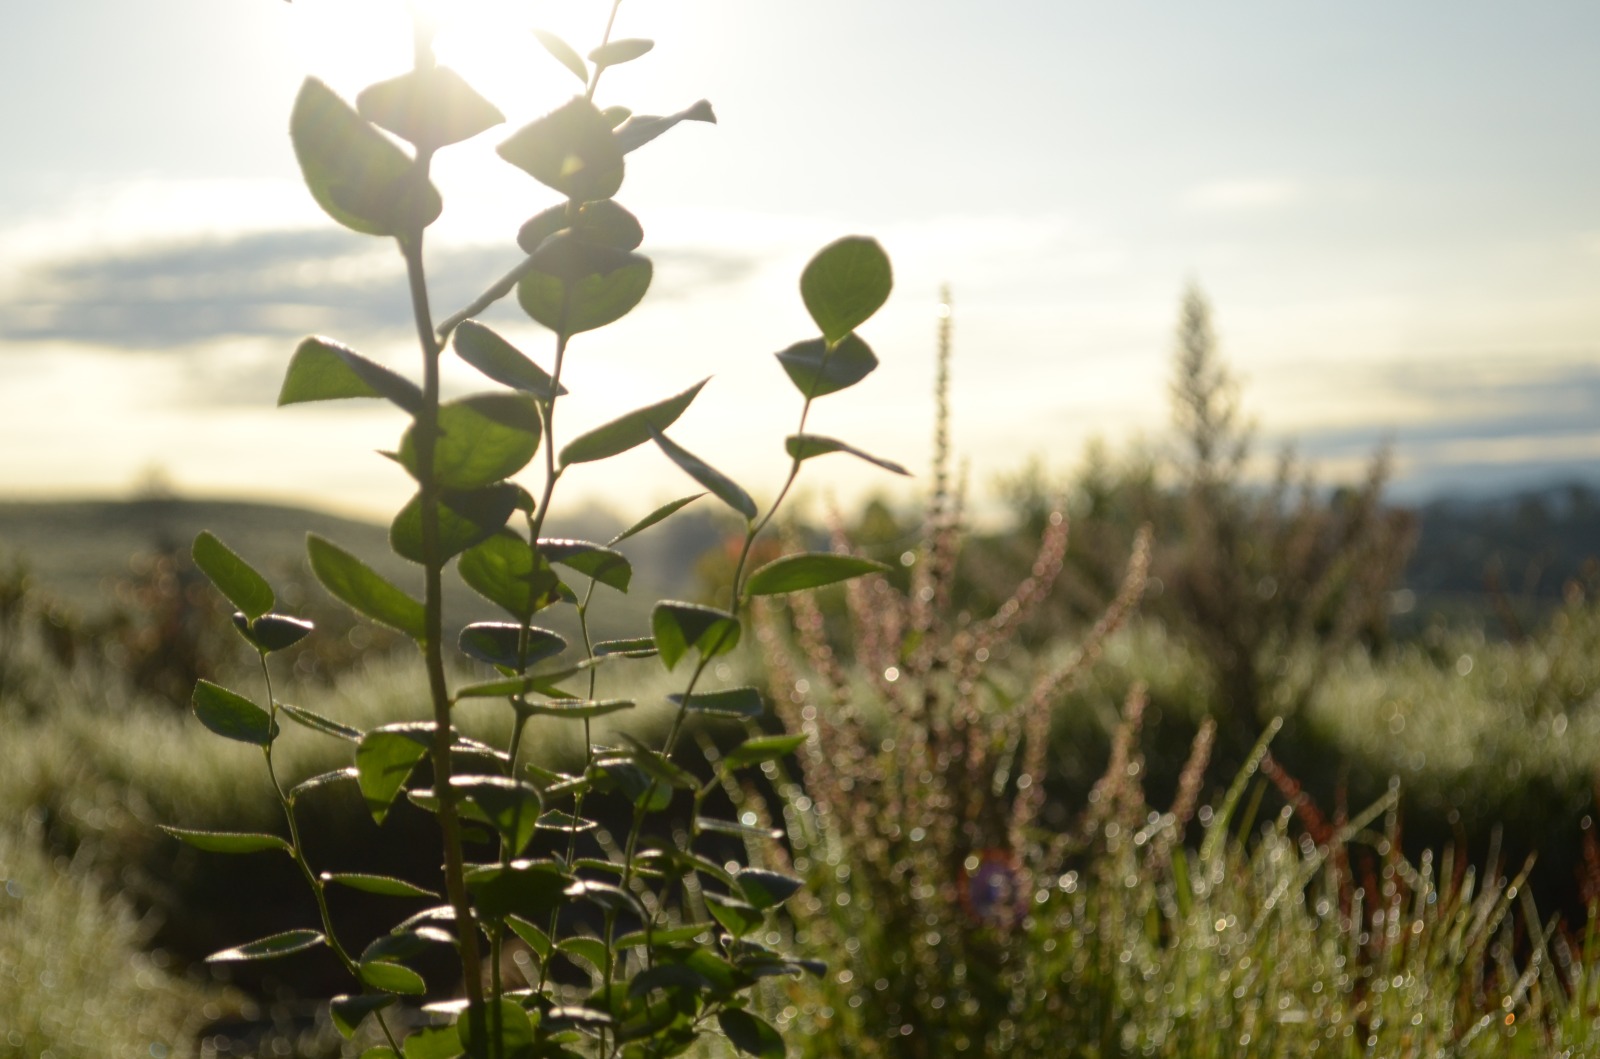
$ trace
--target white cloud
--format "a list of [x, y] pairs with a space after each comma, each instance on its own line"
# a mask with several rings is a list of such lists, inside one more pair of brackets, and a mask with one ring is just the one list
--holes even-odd
[[1215, 181], [1192, 188], [1182, 196], [1181, 203], [1188, 210], [1202, 212], [1233, 212], [1277, 209], [1295, 204], [1304, 198], [1304, 188], [1299, 183], [1285, 179], [1261, 177]]

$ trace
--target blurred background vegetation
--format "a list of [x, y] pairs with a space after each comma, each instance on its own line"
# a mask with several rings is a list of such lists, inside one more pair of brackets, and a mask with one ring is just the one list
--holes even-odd
[[[1085, 1054], [1213, 1055], [1176, 1028], [1196, 1006], [1245, 996], [1207, 976], [1233, 966], [1249, 996], [1205, 1032], [1217, 1040], [1254, 1036], [1258, 1050], [1213, 1054], [1434, 1054], [1429, 1048], [1505, 1045], [1525, 1011], [1542, 1028], [1529, 1055], [1589, 1039], [1600, 846], [1593, 838], [1600, 775], [1600, 492], [1577, 482], [1494, 499], [1443, 499], [1406, 509], [1384, 498], [1388, 452], [1355, 484], [1325, 485], [1291, 452], [1262, 456], [1197, 290], [1185, 295], [1174, 356], [1172, 437], [1125, 453], [1093, 446], [1071, 467], [1036, 459], [998, 484], [1006, 517], [986, 530], [965, 527], [944, 403], [934, 444], [933, 495], [923, 511], [877, 501], [790, 534], [847, 543], [895, 566], [881, 588], [911, 608], [869, 637], [843, 589], [820, 592], [779, 636], [794, 635], [801, 661], [778, 673], [753, 639], [737, 666], [766, 676], [790, 727], [809, 723], [789, 704], [824, 703], [830, 680], [853, 728], [862, 789], [888, 753], [899, 669], [928, 680], [941, 653], [984, 645], [970, 684], [948, 692], [977, 730], [1037, 695], [1039, 673], [1070, 673], [1048, 689], [1039, 776], [993, 773], [997, 799], [1037, 786], [1027, 841], [993, 840], [1019, 859], [1039, 908], [1003, 928], [972, 914], [960, 866], [904, 901], [934, 901], [942, 927], [972, 942], [938, 974], [911, 978], [925, 1002], [947, 989], [953, 1009], [989, 994], [951, 969], [1012, 953], [987, 988], [1015, 1005], [1071, 984], [1072, 1015], [1056, 1002], [1021, 1003], [1004, 1029], [964, 1030], [967, 1051], [1009, 1046], [1044, 1055], [1045, 1040], [1074, 1026]], [[387, 553], [384, 528], [281, 507], [150, 495], [127, 503], [0, 503], [0, 1056], [263, 1054], [290, 1040], [302, 1054], [339, 1054], [312, 1002], [342, 987], [333, 961], [254, 966], [228, 981], [203, 968], [205, 953], [238, 941], [305, 924], [293, 865], [179, 849], [156, 825], [268, 830], [281, 826], [273, 798], [249, 749], [209, 737], [187, 715], [195, 679], [250, 687], [253, 662], [229, 628], [223, 603], [190, 566], [187, 542], [208, 527], [281, 584], [293, 610], [320, 629], [294, 656], [279, 696], [359, 727], [425, 715], [414, 658], [382, 630], [357, 622], [311, 587], [302, 552], [308, 529], [372, 557]], [[822, 984], [777, 987], [769, 998], [786, 1024], [828, 1055], [827, 1032], [846, 1033], [864, 1054], [944, 1054], [896, 1041], [910, 1021], [882, 997], [891, 974], [912, 974], [888, 936], [876, 965], [855, 951], [816, 954], [836, 964]], [[695, 506], [628, 544], [640, 574], [657, 574], [598, 611], [599, 637], [643, 635], [651, 600], [708, 597], [727, 581], [729, 528]], [[312, 862], [428, 879], [424, 816], [401, 811], [376, 830], [350, 791], [306, 800]], [[1150, 526], [1139, 605], [1083, 659], [1097, 623], [1123, 589], [1140, 527]], [[342, 747], [291, 732], [276, 759], [290, 781], [342, 766]], [[759, 790], [729, 792], [776, 819], [817, 793], [804, 764]], [[850, 857], [827, 863], [828, 878], [813, 884], [836, 911], [840, 899], [878, 902], [883, 922], [896, 889], [850, 889]], [[1381, 908], [1415, 908], [1416, 938], [1476, 939], [1462, 950], [1383, 944]], [[1227, 940], [1288, 889], [1298, 916], [1267, 945], [1258, 933]], [[387, 929], [395, 910], [351, 899], [338, 913], [357, 934]], [[600, 511], [555, 526], [553, 535], [608, 540], [623, 523]], [[793, 928], [820, 941], [844, 920], [820, 906], [800, 910]], [[1338, 1028], [1332, 1038], [1295, 1036], [1293, 1019], [1262, 1019], [1252, 1003]], [[549, 764], [581, 759], [578, 744], [555, 732], [541, 746]], [[1384, 1017], [1375, 982], [1422, 981]], [[1239, 777], [1247, 786], [1237, 816], [1209, 809]], [[491, 615], [463, 588], [452, 602], [460, 622]], [[1307, 993], [1313, 980], [1341, 981], [1335, 1010]], [[1051, 847], [1048, 879], [1013, 846]], [[461, 721], [493, 735], [499, 717], [487, 705]], [[1253, 980], [1241, 953], [1287, 969]], [[971, 750], [941, 758], [940, 769], [977, 768]], [[1382, 1028], [1427, 1011], [1403, 1041]], [[1123, 1038], [1095, 1037], [1095, 1026], [1133, 1026]], [[1004, 615], [1005, 636], [982, 639], [994, 615]], [[697, 733], [701, 750], [716, 754], [714, 728]], [[747, 855], [805, 859], [798, 847]], [[812, 821], [811, 842], [824, 842], [829, 821]], [[1279, 723], [1268, 758], [1254, 751]]]

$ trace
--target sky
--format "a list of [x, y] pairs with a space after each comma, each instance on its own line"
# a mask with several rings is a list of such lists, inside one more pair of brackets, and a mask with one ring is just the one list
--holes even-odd
[[[763, 498], [781, 483], [800, 402], [771, 355], [812, 333], [795, 285], [809, 254], [844, 233], [878, 237], [896, 264], [895, 295], [862, 331], [883, 365], [855, 390], [820, 402], [810, 426], [927, 475], [939, 289], [953, 289], [953, 438], [979, 500], [1030, 458], [1064, 476], [1095, 437], [1117, 446], [1163, 444], [1178, 301], [1190, 283], [1202, 288], [1264, 451], [1291, 441], [1332, 479], [1351, 478], [1378, 444], [1393, 445], [1397, 496], [1600, 474], [1600, 200], [1600, 5], [1582, 2], [1120, 3], [910, 0], [623, 0], [615, 35], [655, 39], [655, 51], [604, 76], [597, 102], [665, 114], [709, 98], [719, 124], [685, 124], [632, 155], [620, 200], [642, 219], [656, 280], [632, 316], [573, 341], [561, 425], [575, 432], [713, 377], [672, 435]], [[124, 496], [158, 479], [185, 495], [264, 497], [383, 518], [411, 493], [403, 473], [381, 456], [405, 426], [398, 413], [361, 402], [274, 409], [282, 369], [301, 336], [322, 333], [416, 375], [400, 262], [390, 242], [340, 230], [303, 191], [286, 130], [300, 81], [315, 74], [347, 97], [410, 62], [408, 10], [396, 0], [65, 0], [16, 6], [0, 54], [0, 497]], [[571, 96], [578, 83], [538, 47], [532, 28], [556, 31], [584, 53], [599, 40], [609, 6], [601, 0], [428, 0], [441, 25], [438, 53], [506, 112], [508, 123], [441, 155], [434, 170], [447, 207], [428, 237], [433, 300], [443, 316], [518, 261], [514, 231], [554, 195], [493, 155], [495, 143]], [[643, 451], [563, 479], [564, 496], [634, 513], [693, 488], [657, 451]], [[914, 496], [921, 487], [836, 455], [801, 477], [807, 497]], [[484, 317], [548, 367], [552, 338], [508, 305]], [[446, 369], [451, 394], [485, 388], [469, 367]]]

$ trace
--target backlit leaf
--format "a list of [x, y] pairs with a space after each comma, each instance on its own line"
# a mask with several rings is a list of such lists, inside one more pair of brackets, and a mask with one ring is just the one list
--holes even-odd
[[498, 776], [452, 776], [452, 787], [476, 805], [509, 846], [513, 856], [520, 854], [534, 835], [542, 808], [540, 793], [537, 788], [525, 782]]
[[431, 66], [412, 70], [395, 78], [371, 85], [357, 95], [357, 109], [361, 116], [419, 147], [434, 149], [466, 140], [504, 121], [504, 115], [449, 67]]
[[332, 595], [363, 615], [403, 633], [420, 643], [425, 639], [425, 616], [422, 604], [386, 580], [361, 561], [324, 538], [311, 533], [307, 541], [307, 549], [313, 571], [319, 581]]
[[624, 176], [623, 150], [614, 137], [609, 123], [594, 104], [582, 96], [575, 96], [571, 101], [513, 134], [497, 148], [501, 157], [568, 198], [580, 202], [611, 198], [620, 188]]
[[322, 873], [321, 880], [325, 883], [330, 883], [369, 893], [386, 896], [415, 898], [420, 897], [438, 897], [435, 893], [401, 879], [382, 875], [355, 873]]
[[765, 910], [781, 905], [804, 886], [802, 880], [777, 872], [764, 869], [745, 867], [735, 873], [735, 881], [742, 895], [755, 908]]
[[404, 377], [362, 356], [343, 344], [319, 335], [302, 340], [291, 359], [277, 401], [279, 406], [315, 401], [348, 398], [385, 398], [413, 415], [420, 411], [424, 400], [421, 389]]
[[578, 437], [561, 450], [560, 463], [563, 467], [573, 464], [608, 459], [650, 440], [652, 431], [664, 431], [681, 416], [708, 380], [702, 380], [681, 393], [660, 402], [635, 410]]
[[382, 727], [368, 732], [358, 744], [355, 761], [359, 786], [366, 804], [376, 823], [381, 824], [394, 800], [417, 764], [430, 750], [432, 723], [410, 723]]
[[[439, 561], [443, 561], [489, 538], [502, 529], [516, 509], [519, 497], [519, 486], [502, 482], [480, 489], [464, 490], [444, 489], [439, 492], [438, 515]], [[422, 513], [421, 496], [418, 492], [401, 511], [390, 526], [390, 544], [395, 553], [418, 564], [425, 562], [422, 533]]]
[[315, 201], [337, 222], [360, 233], [383, 236], [401, 236], [420, 231], [437, 218], [443, 205], [437, 190], [418, 173], [411, 159], [318, 79], [308, 77], [297, 96], [290, 121], [291, 140], [306, 183]]
[[208, 681], [201, 680], [196, 683], [192, 696], [193, 711], [202, 724], [213, 732], [226, 738], [262, 746], [269, 745], [278, 734], [279, 728], [267, 712], [248, 699]]
[[[347, 995], [336, 996], [330, 1000], [330, 1016], [341, 1035], [348, 1039], [352, 1038], [357, 1029], [367, 1016], [392, 1004], [395, 997], [388, 995], [364, 994], [355, 996]], [[393, 1057], [392, 1050], [384, 1049]]]
[[313, 622], [280, 614], [265, 614], [251, 620], [241, 610], [232, 616], [235, 627], [246, 640], [262, 652], [270, 653], [286, 649], [298, 643], [314, 630]]
[[888, 257], [876, 241], [866, 237], [852, 236], [837, 240], [816, 254], [803, 271], [800, 284], [803, 302], [829, 344], [838, 343], [873, 315], [887, 300], [893, 285], [892, 270]]
[[597, 67], [605, 67], [617, 65], [634, 60], [649, 52], [654, 46], [654, 41], [636, 38], [624, 38], [610, 41], [590, 51], [588, 58]]
[[758, 689], [746, 686], [707, 692], [695, 692], [686, 699], [684, 695], [674, 694], [668, 696], [668, 700], [675, 705], [685, 706], [689, 711], [738, 718], [757, 718], [765, 712], [765, 704]]
[[877, 367], [878, 360], [868, 345], [856, 335], [850, 334], [830, 350], [824, 339], [813, 339], [796, 344], [775, 355], [801, 394], [809, 398], [821, 397], [847, 388], [861, 381]]
[[274, 593], [267, 581], [244, 560], [208, 531], [203, 531], [194, 540], [192, 554], [195, 564], [230, 602], [248, 617], [253, 619], [270, 611], [275, 602]]
[[640, 520], [611, 539], [607, 544], [613, 546], [661, 522], [682, 508], [700, 498], [705, 493], [697, 493], [667, 503], [657, 508]]
[[775, 595], [828, 585], [868, 574], [885, 572], [891, 569], [887, 565], [870, 559], [831, 553], [801, 553], [781, 557], [766, 564], [751, 574], [745, 585], [745, 594], [753, 596]]
[[620, 319], [638, 305], [648, 290], [653, 276], [653, 266], [649, 259], [639, 254], [617, 251], [623, 257], [610, 263], [604, 270], [597, 269], [569, 278], [539, 270], [529, 272], [519, 280], [517, 288], [518, 303], [532, 319], [559, 334], [574, 335], [599, 328]]
[[324, 935], [315, 930], [301, 929], [283, 932], [246, 944], [214, 953], [206, 958], [207, 962], [228, 962], [274, 958], [302, 951], [325, 942]]
[[[541, 440], [542, 422], [536, 401], [523, 394], [491, 393], [470, 396], [441, 405], [438, 411], [438, 432], [433, 462], [436, 484], [450, 490], [475, 490], [494, 484], [522, 469], [531, 460]], [[414, 424], [405, 433], [398, 452], [398, 461], [420, 481], [417, 441], [418, 426]]]
[[452, 335], [453, 347], [461, 359], [493, 380], [546, 401], [567, 392], [565, 387], [554, 385], [552, 378], [534, 362], [492, 329], [476, 321], [468, 320], [459, 325]]
[[665, 116], [643, 115], [632, 115], [616, 126], [615, 135], [618, 143], [624, 153], [631, 152], [656, 138], [683, 121], [697, 121], [714, 124], [718, 122], [711, 105], [707, 100], [700, 100], [676, 114]]
[[909, 476], [910, 472], [898, 463], [872, 455], [836, 439], [816, 435], [801, 434], [788, 436], [785, 442], [786, 450], [792, 458], [802, 461], [834, 452], [844, 452], [896, 474]]
[[160, 825], [162, 831], [193, 847], [209, 852], [226, 853], [249, 853], [270, 850], [292, 852], [292, 847], [280, 837], [266, 834], [202, 831], [184, 829]]
[[511, 530], [503, 530], [463, 553], [458, 563], [458, 572], [467, 584], [486, 598], [500, 606], [520, 622], [525, 622], [537, 611], [562, 599], [561, 583], [545, 558], [530, 547], [527, 541]]
[[416, 996], [426, 994], [427, 988], [424, 979], [416, 972], [400, 964], [384, 961], [364, 961], [356, 967], [363, 984], [389, 993]]
[[460, 649], [470, 657], [489, 664], [520, 672], [537, 663], [560, 654], [567, 646], [566, 640], [553, 632], [534, 627], [525, 628], [519, 624], [482, 622], [469, 625], [462, 630], [459, 640]]
[[781, 759], [791, 753], [806, 741], [805, 734], [762, 736], [752, 738], [727, 753], [723, 759], [729, 768], [739, 768]]
[[652, 431], [652, 435], [658, 446], [683, 470], [715, 496], [749, 520], [754, 520], [758, 514], [755, 502], [746, 491], [731, 479], [659, 432]]
[[279, 702], [278, 709], [291, 719], [309, 729], [350, 741], [359, 741], [363, 733], [358, 729], [330, 719], [303, 707]]
[[588, 84], [589, 72], [583, 60], [574, 49], [558, 36], [547, 31], [536, 29], [533, 32], [544, 48], [576, 77], [581, 83]]
[[737, 617], [727, 612], [704, 605], [667, 601], [656, 604], [652, 614], [652, 631], [661, 660], [670, 671], [690, 648], [695, 648], [704, 658], [730, 652], [739, 642], [741, 630]]

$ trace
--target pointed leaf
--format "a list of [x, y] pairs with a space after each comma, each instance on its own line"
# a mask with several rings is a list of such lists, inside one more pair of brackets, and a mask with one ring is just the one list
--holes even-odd
[[793, 459], [803, 461], [822, 455], [837, 452], [847, 453], [896, 474], [910, 476], [910, 472], [900, 464], [870, 454], [836, 439], [816, 435], [800, 434], [788, 436], [785, 442], [786, 450]]
[[654, 48], [654, 41], [636, 38], [629, 38], [610, 41], [590, 51], [588, 58], [597, 67], [602, 68], [626, 63], [642, 56]]
[[287, 955], [313, 947], [324, 942], [326, 938], [316, 930], [301, 929], [283, 932], [247, 944], [217, 952], [207, 957], [207, 962], [227, 962], [273, 958]]
[[540, 792], [532, 784], [499, 776], [452, 776], [452, 787], [477, 806], [510, 847], [512, 856], [519, 855], [533, 838], [542, 809]]
[[569, 699], [556, 699], [540, 703], [531, 703], [523, 708], [529, 715], [559, 717], [571, 719], [588, 719], [602, 716], [632, 708], [637, 704], [630, 699], [585, 700]]
[[553, 944], [550, 938], [541, 928], [519, 916], [512, 915], [506, 918], [506, 923], [529, 947], [540, 960], [547, 960], [553, 948]]
[[277, 708], [291, 719], [309, 729], [350, 741], [359, 741], [363, 733], [358, 729], [333, 720], [302, 707], [286, 703], [279, 703]]
[[592, 102], [581, 96], [577, 96], [560, 108], [522, 128], [499, 146], [498, 151], [502, 158], [574, 201], [583, 202], [614, 197], [621, 185], [624, 173], [623, 151], [613, 136], [610, 124]]
[[308, 77], [297, 96], [290, 122], [291, 140], [306, 183], [314, 199], [336, 222], [363, 234], [396, 237], [419, 231], [437, 218], [443, 205], [437, 190], [416, 171], [412, 159], [368, 123], [321, 81]]
[[562, 598], [562, 585], [545, 558], [529, 546], [528, 542], [507, 528], [463, 553], [458, 563], [458, 570], [463, 580], [476, 591], [508, 612], [520, 622], [525, 622], [537, 611], [553, 604]]
[[818, 338], [798, 343], [775, 355], [801, 394], [809, 398], [820, 397], [854, 386], [878, 366], [877, 358], [868, 345], [852, 333], [830, 350], [826, 342]]
[[669, 517], [685, 506], [704, 496], [703, 492], [677, 499], [659, 507], [643, 518], [608, 541], [607, 546], [613, 546], [653, 526]]
[[[536, 400], [523, 394], [491, 393], [471, 396], [440, 405], [438, 420], [439, 431], [433, 461], [436, 481], [442, 488], [454, 490], [475, 490], [499, 482], [525, 467], [538, 449], [543, 428]], [[416, 433], [418, 429], [414, 423], [403, 436], [397, 458], [413, 477], [420, 480]]]
[[[518, 504], [520, 488], [512, 483], [501, 482], [481, 489], [466, 490], [446, 489], [440, 491], [438, 504], [439, 560], [443, 561], [489, 538], [504, 528]], [[422, 534], [422, 515], [421, 494], [417, 493], [403, 508], [390, 526], [390, 544], [397, 555], [419, 564], [425, 563]]]
[[710, 817], [696, 817], [694, 821], [695, 833], [713, 832], [732, 835], [748, 839], [752, 838], [776, 840], [781, 838], [783, 833], [778, 829], [747, 824]]
[[560, 466], [606, 459], [631, 449], [651, 439], [651, 431], [663, 431], [678, 419], [698, 394], [708, 380], [702, 380], [681, 393], [660, 402], [633, 411], [582, 435], [565, 446], [560, 453]]
[[504, 115], [453, 70], [442, 65], [411, 70], [398, 77], [371, 85], [357, 96], [357, 109], [361, 116], [419, 147], [432, 150], [468, 139], [504, 121]]
[[774, 595], [824, 586], [872, 573], [887, 572], [891, 567], [874, 560], [832, 553], [800, 553], [781, 557], [766, 564], [751, 574], [745, 585], [745, 594], [751, 596]]
[[545, 401], [566, 393], [565, 387], [557, 385], [547, 373], [523, 353], [489, 327], [469, 319], [458, 326], [452, 337], [453, 347], [461, 359], [491, 379]]
[[539, 549], [550, 562], [562, 564], [623, 593], [627, 593], [633, 568], [626, 556], [607, 547], [584, 541], [564, 539], [540, 539]]
[[635, 638], [602, 641], [594, 644], [594, 652], [597, 657], [613, 655], [629, 658], [642, 658], [655, 656], [658, 652], [653, 637], [639, 637]]
[[[343, 995], [330, 999], [330, 1016], [339, 1032], [347, 1039], [352, 1038], [357, 1029], [367, 1016], [392, 1004], [395, 998], [390, 995], [365, 994], [357, 996]], [[393, 1057], [393, 1051], [385, 1049]]]
[[466, 873], [466, 882], [477, 903], [481, 915], [494, 920], [516, 915], [532, 922], [549, 922], [551, 914], [567, 902], [565, 891], [572, 878], [551, 861], [514, 861], [510, 864], [469, 868]]
[[314, 336], [301, 341], [292, 357], [277, 402], [279, 406], [315, 401], [348, 398], [385, 398], [413, 415], [419, 412], [424, 401], [420, 388], [404, 377], [362, 356], [347, 346], [324, 337]]
[[160, 830], [189, 845], [208, 852], [227, 853], [249, 853], [270, 850], [292, 852], [292, 847], [279, 836], [264, 834], [204, 831], [183, 829], [160, 825]]
[[267, 712], [251, 701], [233, 692], [204, 680], [199, 680], [193, 692], [192, 699], [193, 711], [202, 724], [213, 732], [226, 738], [261, 746], [268, 746], [279, 733], [279, 728]]
[[308, 621], [281, 614], [266, 614], [249, 621], [243, 612], [234, 612], [233, 621], [236, 628], [247, 641], [264, 653], [270, 653], [286, 649], [298, 643], [314, 630], [314, 624]]
[[301, 794], [311, 790], [345, 781], [353, 781], [357, 779], [357, 770], [353, 767], [346, 767], [319, 774], [308, 778], [295, 785], [291, 790], [289, 796], [291, 802], [295, 801]]
[[652, 435], [658, 446], [682, 469], [715, 496], [749, 520], [753, 521], [758, 513], [755, 502], [745, 490], [725, 475], [657, 431], [652, 430]]
[[528, 627], [524, 638], [524, 627], [519, 624], [482, 622], [469, 625], [462, 630], [459, 639], [459, 646], [463, 653], [479, 661], [521, 672], [540, 661], [559, 655], [568, 646], [566, 640], [553, 632], [535, 627]]
[[382, 875], [355, 873], [325, 873], [320, 876], [322, 881], [377, 895], [412, 898], [427, 897], [437, 898], [438, 894], [401, 879]]
[[892, 270], [888, 257], [876, 241], [866, 237], [852, 236], [840, 239], [821, 250], [807, 265], [801, 277], [801, 295], [808, 311], [830, 345], [838, 343], [873, 315], [886, 301], [892, 289]]
[[405, 634], [420, 643], [425, 639], [425, 619], [423, 605], [383, 578], [364, 563], [324, 538], [311, 533], [307, 541], [307, 549], [313, 571], [319, 581], [333, 596], [361, 614]]
[[774, 871], [745, 867], [735, 873], [736, 884], [744, 898], [757, 909], [766, 910], [782, 904], [802, 888], [804, 884], [800, 879]]
[[203, 531], [196, 537], [192, 549], [192, 556], [196, 565], [228, 600], [249, 618], [255, 618], [271, 610], [275, 602], [274, 593], [267, 581], [251, 566], [208, 531]]
[[752, 738], [730, 751], [723, 759], [730, 770], [781, 759], [805, 743], [807, 737], [803, 734], [764, 736]]
[[361, 962], [357, 968], [360, 979], [367, 986], [395, 994], [418, 996], [425, 994], [427, 990], [425, 981], [417, 972], [400, 964], [384, 961]]
[[359, 786], [368, 808], [377, 823], [381, 825], [394, 800], [417, 764], [427, 755], [431, 741], [432, 723], [386, 726], [369, 732], [361, 739], [356, 752], [356, 767]]
[[551, 810], [542, 814], [538, 821], [539, 829], [565, 833], [584, 833], [598, 828], [599, 824], [595, 821], [579, 817], [557, 810]]
[[583, 60], [574, 49], [558, 36], [547, 31], [535, 29], [534, 34], [547, 51], [578, 78], [581, 83], [588, 84], [589, 72]]
[[615, 135], [623, 153], [628, 153], [658, 137], [681, 122], [689, 120], [715, 124], [717, 120], [711, 105], [707, 100], [700, 100], [684, 110], [669, 116], [637, 115], [631, 116], [616, 126]]
[[707, 692], [695, 692], [686, 699], [682, 694], [670, 694], [667, 700], [692, 712], [739, 718], [758, 718], [765, 712], [765, 704], [758, 689], [746, 686]]
[[711, 893], [704, 894], [707, 907], [713, 916], [728, 932], [736, 937], [741, 937], [762, 926], [765, 919], [760, 910], [740, 898]]
[[653, 277], [653, 266], [649, 259], [639, 254], [617, 251], [622, 257], [608, 262], [604, 268], [569, 277], [541, 270], [530, 271], [519, 280], [517, 288], [518, 303], [532, 319], [559, 334], [570, 336], [600, 328], [621, 318], [637, 306], [647, 292]]
[[668, 601], [657, 604], [652, 613], [652, 631], [661, 660], [670, 671], [690, 648], [695, 648], [703, 657], [710, 657], [731, 651], [739, 641], [741, 629], [738, 619], [728, 612], [702, 605]]

